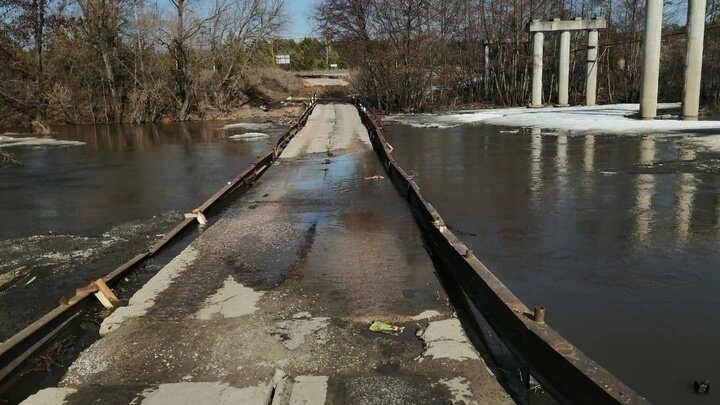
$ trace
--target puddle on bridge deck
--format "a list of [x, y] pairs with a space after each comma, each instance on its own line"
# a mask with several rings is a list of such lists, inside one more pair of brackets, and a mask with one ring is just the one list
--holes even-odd
[[[220, 130], [227, 122], [171, 123], [173, 124], [55, 127], [53, 137], [60, 140], [84, 142], [79, 146], [58, 146], [39, 145], [6, 147], [23, 163], [23, 167], [13, 167], [0, 170], [0, 275], [24, 265], [30, 270], [19, 283], [0, 285], [0, 342], [54, 307], [61, 296], [72, 297], [75, 288], [106, 273], [134, 255], [181, 220], [183, 213], [199, 205], [268, 148], [284, 131], [284, 127], [271, 125], [261, 127], [270, 137], [247, 142], [227, 139], [231, 135], [258, 131], [255, 127]], [[26, 289], [22, 285], [33, 277], [38, 277]]]
[[683, 404], [717, 402], [716, 392], [704, 397], [692, 391], [693, 380], [720, 381], [720, 310], [720, 182], [720, 153], [712, 151], [712, 138], [701, 140], [683, 136], [568, 136], [477, 126], [436, 129], [389, 126], [385, 129], [400, 165], [415, 177], [423, 192], [453, 230], [499, 278], [529, 306], [545, 305], [548, 322], [594, 359], [654, 403]]
[[445, 295], [435, 274], [432, 262], [424, 248], [421, 235], [405, 202], [385, 176], [384, 168], [374, 151], [364, 147], [364, 152], [335, 155], [328, 158], [328, 163], [312, 170], [326, 170], [323, 176], [315, 176], [316, 182], [297, 181], [296, 192], [291, 198], [312, 198], [316, 203], [294, 208], [304, 221], [315, 224], [315, 234], [301, 271], [301, 287], [325, 297], [336, 315], [364, 322], [383, 316], [386, 321], [408, 318], [428, 309], [447, 310]]

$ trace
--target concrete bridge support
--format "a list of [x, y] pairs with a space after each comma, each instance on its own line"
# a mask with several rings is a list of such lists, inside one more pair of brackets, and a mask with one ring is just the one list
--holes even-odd
[[643, 46], [642, 65], [640, 97], [640, 117], [644, 119], [651, 119], [655, 117], [657, 112], [657, 103], [659, 72], [661, 41], [661, 37], [663, 14], [663, 0], [646, 0], [646, 10], [645, 29]]
[[571, 38], [570, 31], [562, 31], [560, 41], [559, 64], [558, 98], [558, 104], [561, 106], [568, 106], [569, 78], [570, 41]]
[[489, 86], [490, 80], [489, 76], [490, 74], [489, 65], [490, 61], [489, 56], [490, 48], [490, 44], [486, 42], [484, 45], [484, 75], [483, 79], [485, 98], [489, 93]]
[[683, 117], [690, 119], [696, 118], [699, 113], [699, 105], [703, 52], [704, 34], [706, 10], [706, 0], [689, 0], [687, 14], [687, 43], [685, 65], [684, 87], [682, 105], [682, 113]]
[[597, 67], [598, 45], [598, 30], [590, 30], [588, 33], [588, 45], [587, 66], [586, 89], [586, 106], [593, 106], [596, 104], [597, 92]]
[[535, 32], [533, 36], [533, 65], [532, 90], [531, 107], [542, 107], [542, 81], [543, 59], [543, 52], [544, 32]]
[[568, 106], [569, 80], [569, 67], [571, 31], [589, 31], [588, 42], [589, 46], [588, 55], [588, 81], [586, 87], [586, 100], [589, 105], [595, 105], [596, 93], [597, 73], [596, 64], [598, 40], [598, 29], [606, 28], [606, 21], [603, 17], [586, 20], [579, 18], [568, 20], [562, 20], [558, 18], [549, 21], [533, 20], [527, 26], [527, 31], [533, 33], [533, 75], [531, 107], [542, 107], [542, 65], [544, 32], [561, 32], [559, 59], [558, 104], [562, 106]]

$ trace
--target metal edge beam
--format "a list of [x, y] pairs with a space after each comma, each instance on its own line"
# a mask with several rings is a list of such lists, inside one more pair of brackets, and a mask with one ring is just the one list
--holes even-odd
[[417, 184], [400, 168], [392, 157], [378, 120], [364, 108], [359, 106], [358, 110], [369, 133], [374, 147], [387, 169], [388, 176], [400, 193], [407, 193], [406, 197], [431, 252], [443, 266], [441, 270], [458, 281], [477, 308], [516, 357], [531, 370], [532, 375], [561, 403], [576, 404], [648, 404], [647, 400], [635, 392], [616, 377], [596, 363], [545, 323], [538, 323], [533, 320], [529, 310], [498, 278], [473, 255], [468, 253], [468, 248], [447, 228], [435, 208], [423, 197]]
[[[61, 331], [80, 313], [81, 309], [78, 305], [93, 294], [84, 293], [78, 294], [69, 300], [67, 304], [58, 306], [5, 341], [0, 344], [0, 382], [4, 381], [17, 368]], [[312, 102], [296, 122], [275, 143], [272, 148], [260, 157], [238, 176], [227, 184], [201, 205], [198, 209], [203, 211], [211, 207], [223, 197], [234, 190], [236, 185], [246, 181], [251, 184], [268, 169], [271, 163], [278, 158], [288, 143], [306, 123], [316, 104]], [[113, 284], [126, 273], [132, 270], [159, 251], [196, 220], [192, 218], [186, 218], [145, 251], [138, 254], [113, 270], [102, 278], [107, 284]], [[258, 166], [262, 166], [260, 170], [256, 170]]]

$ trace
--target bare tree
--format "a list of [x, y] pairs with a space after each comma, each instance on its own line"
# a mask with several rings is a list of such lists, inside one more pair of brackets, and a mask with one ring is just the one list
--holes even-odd
[[252, 62], [252, 58], [257, 54], [256, 49], [262, 44], [272, 42], [287, 24], [287, 19], [285, 13], [285, 0], [243, 0], [231, 1], [224, 0], [215, 3], [213, 14], [218, 17], [210, 21], [208, 29], [204, 33], [203, 42], [208, 44], [212, 60], [213, 81], [209, 84], [208, 94], [216, 106], [229, 105], [229, 98], [238, 91], [236, 79], [243, 76], [248, 65]]
[[115, 121], [121, 121], [123, 116], [123, 107], [122, 92], [117, 79], [117, 67], [119, 63], [118, 51], [120, 44], [120, 37], [126, 28], [130, 17], [129, 13], [136, 7], [138, 0], [76, 0], [82, 15], [82, 25], [87, 41], [98, 53], [101, 58], [112, 101], [114, 117]]
[[[6, 33], [14, 36], [18, 46], [32, 48], [34, 64], [32, 70], [18, 66], [23, 63], [14, 63], [22, 72], [33, 78], [34, 84], [30, 97], [23, 97], [16, 94], [12, 94], [12, 90], [3, 89], [4, 97], [12, 100], [17, 104], [31, 104], [35, 120], [45, 119], [47, 103], [46, 96], [45, 57], [44, 53], [50, 9], [55, 3], [51, 0], [0, 0], [0, 9], [3, 15], [2, 22]], [[12, 59], [19, 58], [16, 52]]]
[[190, 0], [170, 0], [172, 7], [173, 14], [167, 23], [167, 26], [161, 29], [160, 42], [165, 45], [175, 64], [174, 73], [175, 88], [177, 107], [177, 120], [182, 121], [187, 120], [193, 95], [192, 80], [189, 66], [192, 40], [205, 28], [207, 24], [218, 16], [220, 10], [216, 9], [211, 15], [203, 16], [192, 9]]

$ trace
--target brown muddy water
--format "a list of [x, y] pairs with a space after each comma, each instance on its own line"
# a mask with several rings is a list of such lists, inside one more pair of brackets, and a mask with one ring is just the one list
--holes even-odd
[[450, 227], [475, 253], [528, 306], [545, 305], [548, 323], [598, 362], [655, 404], [719, 404], [718, 393], [699, 395], [692, 391], [693, 380], [707, 380], [720, 385], [720, 213], [720, 152], [692, 139], [693, 135], [655, 136], [566, 135], [536, 131], [469, 125], [446, 129], [387, 126], [386, 133], [397, 160], [417, 181], [426, 197], [438, 210]]
[[[0, 284], [0, 341], [6, 339], [57, 305], [59, 297], [72, 297], [76, 288], [105, 274], [146, 247], [179, 222], [183, 214], [198, 206], [271, 146], [272, 142], [284, 132], [284, 127], [270, 124], [221, 131], [225, 121], [176, 124], [54, 127], [53, 141], [26, 136], [0, 137], [0, 148], [14, 154], [24, 166], [0, 169], [0, 282], [3, 274], [19, 269], [20, 276], [13, 281]], [[264, 132], [267, 137], [239, 140], [228, 137], [249, 132]]]

